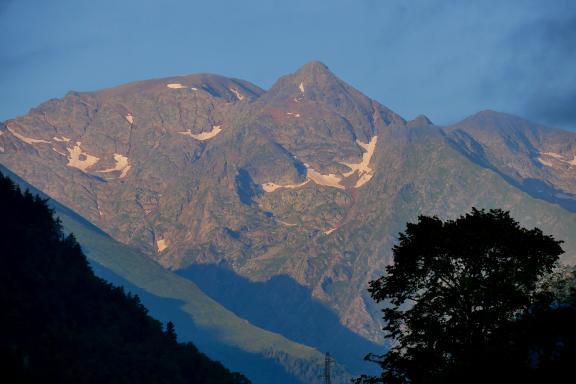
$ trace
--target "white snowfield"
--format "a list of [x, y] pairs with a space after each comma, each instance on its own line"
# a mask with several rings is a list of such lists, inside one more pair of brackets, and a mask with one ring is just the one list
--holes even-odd
[[316, 184], [335, 188], [344, 189], [345, 187], [341, 184], [342, 178], [335, 174], [330, 174], [324, 175], [310, 167], [308, 164], [304, 164], [307, 170], [307, 176]]
[[269, 182], [262, 184], [262, 187], [265, 192], [273, 192], [279, 189], [294, 189], [299, 188], [304, 186], [311, 181], [319, 185], [333, 187], [341, 189], [346, 188], [340, 184], [342, 178], [334, 174], [324, 175], [310, 167], [308, 164], [304, 164], [307, 170], [307, 176], [305, 181], [301, 183], [295, 184], [285, 184], [285, 185]]
[[541, 157], [538, 157], [538, 161], [542, 164], [549, 167], [553, 167], [556, 165], [551, 162], [546, 160]]
[[539, 162], [549, 167], [554, 167], [555, 165], [554, 163], [548, 160], [543, 158], [542, 155], [552, 158], [560, 162], [568, 164], [572, 167], [576, 167], [576, 154], [575, 154], [573, 159], [571, 160], [566, 159], [563, 155], [553, 152], [540, 152], [541, 157], [538, 157]]
[[191, 137], [197, 140], [202, 141], [208, 140], [214, 137], [219, 134], [222, 130], [222, 125], [214, 125], [211, 131], [207, 132], [202, 132], [198, 134], [193, 134], [190, 130], [178, 132], [178, 133], [182, 135]]
[[354, 186], [355, 188], [359, 188], [367, 182], [373, 177], [374, 171], [370, 166], [370, 163], [376, 147], [377, 141], [377, 137], [375, 134], [368, 143], [363, 143], [358, 140], [356, 141], [359, 146], [363, 148], [365, 152], [363, 154], [361, 163], [352, 163], [340, 162], [351, 169], [351, 171], [343, 174], [346, 178], [350, 176], [357, 172], [359, 177], [357, 181]]
[[276, 219], [276, 221], [283, 225], [290, 227], [297, 226], [297, 224], [295, 223], [291, 223], [283, 221], [279, 219]]
[[53, 137], [53, 140], [57, 142], [69, 142], [72, 140], [69, 138], [64, 136], [58, 137], [54, 136], [56, 137]]
[[168, 245], [166, 240], [164, 239], [160, 239], [156, 241], [157, 249], [158, 253], [162, 252], [166, 249]]
[[117, 178], [124, 178], [127, 174], [131, 168], [131, 165], [129, 165], [129, 160], [127, 157], [120, 154], [115, 154], [113, 155], [116, 162], [115, 166], [104, 170], [98, 171], [96, 172], [103, 173], [107, 173], [119, 171], [121, 172], [120, 176]]
[[297, 118], [299, 118], [301, 115], [298, 113], [290, 112], [286, 112], [287, 115], [293, 116]]
[[15, 137], [24, 142], [28, 144], [36, 144], [43, 143], [50, 144], [50, 141], [48, 141], [40, 139], [36, 139], [24, 136], [14, 131], [11, 127], [7, 127], [8, 131], [14, 135]]
[[369, 181], [370, 181], [373, 176], [373, 174], [370, 174], [366, 173], [361, 175], [354, 186], [355, 188], [359, 188], [365, 184]]
[[324, 232], [325, 235], [329, 235], [337, 229], [338, 229], [338, 227], [334, 227], [334, 228], [329, 229], [325, 231]]
[[95, 164], [100, 160], [97, 156], [91, 155], [85, 152], [81, 148], [81, 142], [77, 141], [75, 146], [71, 148], [66, 148], [69, 153], [68, 162], [67, 166], [73, 167], [79, 169], [84, 172], [89, 168]]
[[57, 149], [53, 147], [52, 150], [57, 153], [65, 157], [67, 157], [67, 154], [58, 150]]
[[234, 88], [229, 88], [230, 91], [235, 94], [236, 98], [240, 101], [242, 101], [244, 99], [244, 95], [240, 93], [238, 89]]
[[303, 93], [305, 92], [305, 88], [303, 82], [300, 82], [299, 87], [299, 88], [302, 94]]
[[278, 189], [282, 188], [289, 189], [295, 189], [303, 186], [307, 184], [310, 180], [308, 179], [303, 182], [298, 184], [292, 184], [282, 185], [274, 183], [271, 182], [262, 184], [262, 188], [263, 188], [265, 192], [273, 192]]
[[166, 84], [166, 88], [167, 87], [171, 89], [181, 89], [188, 88], [188, 87], [183, 85], [179, 83], [168, 83], [170, 84]]
[[129, 113], [129, 114], [126, 115], [125, 118], [131, 126], [134, 122], [134, 118], [133, 115]]
[[335, 174], [323, 174], [315, 170], [308, 164], [304, 162], [307, 172], [307, 179], [304, 183], [296, 184], [282, 185], [271, 182], [261, 184], [265, 192], [273, 192], [281, 188], [293, 189], [301, 187], [311, 181], [319, 185], [341, 189], [345, 189], [345, 186], [341, 184], [344, 179], [351, 176], [357, 172], [358, 178], [353, 188], [359, 188], [371, 180], [374, 174], [374, 169], [370, 167], [370, 163], [375, 151], [377, 142], [377, 137], [375, 134], [368, 143], [363, 143], [357, 140], [357, 144], [365, 150], [360, 163], [353, 163], [339, 162], [351, 169], [349, 172], [344, 173], [340, 176]]

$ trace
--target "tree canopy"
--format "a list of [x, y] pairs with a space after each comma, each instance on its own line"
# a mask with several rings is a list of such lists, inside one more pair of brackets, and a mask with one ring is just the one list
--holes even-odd
[[540, 288], [543, 277], [552, 273], [562, 252], [561, 242], [537, 229], [524, 229], [507, 212], [496, 209], [488, 211], [473, 209], [472, 212], [453, 220], [443, 221], [436, 217], [419, 216], [417, 223], [409, 223], [393, 249], [394, 263], [386, 268], [386, 274], [370, 283], [369, 291], [373, 299], [384, 304], [383, 314], [386, 336], [392, 343], [389, 353], [379, 356], [370, 354], [367, 358], [378, 363], [384, 369], [380, 377], [360, 377], [357, 382], [384, 383], [436, 383], [460, 381], [459, 374], [465, 371], [469, 382], [473, 382], [474, 369], [485, 373], [487, 366], [479, 366], [479, 361], [489, 364], [485, 358], [491, 346], [500, 352], [503, 343], [496, 345], [496, 340], [502, 340], [502, 331], [525, 316], [539, 303], [547, 303], [548, 292]]
[[192, 343], [178, 343], [173, 323], [168, 323], [165, 331], [160, 322], [150, 317], [137, 296], [126, 294], [122, 288], [113, 286], [94, 275], [79, 245], [73, 235], [65, 235], [58, 220], [53, 219], [53, 213], [44, 200], [27, 192], [23, 193], [8, 179], [0, 175], [0, 383], [179, 383], [244, 384], [249, 382], [243, 375], [231, 372], [220, 364], [200, 353]]

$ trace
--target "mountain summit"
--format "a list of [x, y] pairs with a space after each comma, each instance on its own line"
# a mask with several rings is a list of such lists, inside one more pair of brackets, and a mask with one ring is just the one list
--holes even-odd
[[[341, 83], [341, 80], [336, 77], [329, 69], [327, 66], [319, 61], [311, 61], [299, 68], [293, 75], [288, 76], [286, 77], [291, 78], [296, 82], [309, 84], [309, 87], [319, 87], [336, 83]], [[299, 90], [302, 91], [300, 88], [299, 86]], [[305, 93], [305, 88], [303, 92]]]
[[320, 95], [326, 91], [335, 90], [335, 87], [342, 86], [343, 82], [332, 73], [326, 65], [318, 61], [311, 61], [303, 66], [291, 76], [287, 76], [292, 82], [297, 83], [299, 91], [305, 96], [308, 92], [308, 96], [313, 97], [316, 95]]
[[[318, 61], [311, 61], [301, 67], [294, 73], [290, 75], [282, 77], [276, 84], [276, 85], [287, 82], [288, 79], [291, 84], [296, 85], [298, 91], [304, 94], [306, 93], [306, 89], [305, 82], [309, 87], [307, 88], [320, 87], [343, 82], [333, 74], [326, 65]], [[274, 90], [275, 86], [270, 89]]]
[[422, 116], [411, 123], [336, 77], [320, 62], [310, 62], [293, 74], [279, 79], [267, 92], [245, 81], [208, 75], [193, 75], [140, 82], [98, 92], [74, 93], [41, 104], [27, 115], [6, 121], [0, 129], [0, 162], [26, 180], [78, 212], [119, 241], [137, 249], [168, 268], [178, 270], [200, 264], [224, 268], [252, 281], [266, 282], [276, 276], [287, 276], [293, 283], [303, 287], [338, 316], [340, 323], [362, 336], [378, 342], [380, 336], [379, 313], [365, 294], [368, 281], [381, 274], [390, 260], [390, 250], [403, 226], [420, 214], [456, 217], [473, 207], [510, 209], [524, 227], [538, 226], [566, 241], [567, 259], [576, 260], [576, 189], [575, 134], [542, 127], [524, 121], [515, 123], [514, 135], [502, 128], [511, 118], [497, 114], [469, 119], [448, 128], [438, 127]]

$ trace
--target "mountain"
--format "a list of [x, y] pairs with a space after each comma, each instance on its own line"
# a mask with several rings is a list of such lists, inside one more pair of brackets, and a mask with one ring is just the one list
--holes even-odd
[[470, 159], [493, 170], [514, 185], [535, 197], [559, 205], [572, 212], [576, 212], [576, 135], [562, 130], [545, 127], [514, 116], [490, 111], [483, 111], [447, 129], [453, 139]]
[[[296, 343], [277, 334], [262, 329], [228, 311], [205, 294], [192, 282], [179, 277], [136, 250], [116, 241], [82, 217], [53, 199], [46, 201], [58, 217], [66, 233], [73, 233], [80, 243], [96, 275], [123, 288], [132, 295], [138, 295], [142, 302], [154, 317], [165, 322], [171, 321], [176, 325], [180, 339], [192, 342], [212, 358], [222, 362], [229, 368], [245, 373], [253, 383], [268, 383], [278, 381], [285, 383], [312, 383], [321, 381], [320, 377], [324, 370], [324, 355], [308, 346]], [[0, 165], [0, 172], [6, 174], [21, 188], [48, 199], [45, 195]], [[349, 383], [350, 375], [339, 363], [332, 367], [334, 374], [333, 383]], [[359, 359], [354, 364], [358, 373], [370, 367], [359, 367]]]
[[23, 194], [9, 179], [0, 174], [0, 208], [3, 213], [0, 223], [0, 250], [0, 304], [2, 308], [0, 337], [1, 375], [4, 382], [32, 383], [40, 381], [50, 383], [118, 383], [129, 382], [152, 383], [250, 383], [243, 375], [229, 371], [219, 363], [212, 361], [198, 351], [192, 343], [177, 344], [175, 331], [169, 322], [165, 330], [160, 322], [151, 318], [136, 296], [126, 295], [122, 288], [115, 287], [94, 276], [78, 244], [72, 235], [66, 236], [44, 200], [27, 192]]
[[[247, 82], [213, 75], [195, 75], [140, 82], [96, 92], [73, 92], [32, 109], [27, 115], [6, 121], [0, 131], [0, 162], [27, 181], [74, 210], [121, 243], [135, 249], [200, 286], [235, 313], [266, 328], [321, 348], [319, 339], [332, 340], [334, 327], [325, 327], [322, 320], [308, 317], [306, 304], [300, 308], [288, 302], [294, 287], [302, 288], [352, 333], [372, 342], [382, 342], [379, 309], [373, 305], [366, 292], [368, 281], [382, 274], [390, 259], [397, 233], [420, 214], [456, 217], [473, 207], [506, 209], [526, 227], [537, 226], [565, 241], [565, 263], [576, 261], [575, 169], [576, 133], [548, 128], [497, 112], [482, 112], [451, 127], [438, 127], [423, 115], [410, 122], [341, 81], [322, 63], [312, 61], [265, 91]], [[255, 297], [239, 293], [262, 292], [260, 286], [272, 290], [261, 312], [249, 308]], [[283, 316], [285, 307], [293, 308], [294, 316]], [[221, 284], [204, 278], [208, 270]]]

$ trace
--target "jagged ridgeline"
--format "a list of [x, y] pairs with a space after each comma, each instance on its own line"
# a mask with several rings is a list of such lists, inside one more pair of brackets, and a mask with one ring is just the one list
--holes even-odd
[[70, 92], [62, 98], [45, 101], [24, 115], [0, 123], [0, 165], [66, 208], [54, 205], [66, 229], [76, 233], [97, 273], [109, 280], [98, 268], [97, 264], [115, 273], [117, 283], [138, 292], [152, 313], [163, 321], [174, 319], [182, 339], [192, 340], [207, 354], [258, 383], [319, 382], [326, 350], [343, 368], [332, 380], [349, 381], [348, 374], [366, 373], [362, 359], [368, 351], [384, 350], [380, 309], [367, 296], [368, 281], [380, 277], [391, 260], [391, 251], [399, 231], [422, 214], [450, 220], [474, 207], [507, 209], [525, 228], [537, 227], [565, 241], [563, 263], [576, 263], [576, 133], [540, 126], [517, 117], [491, 111], [480, 112], [455, 125], [442, 127], [421, 116], [409, 121], [348, 85], [320, 62], [310, 62], [265, 90], [242, 80], [207, 74], [188, 75], [141, 81], [92, 92]]
[[[366, 352], [360, 342], [382, 342], [379, 310], [366, 295], [367, 282], [380, 275], [391, 261], [390, 251], [405, 223], [414, 221], [419, 214], [436, 215], [444, 219], [457, 217], [472, 207], [508, 209], [526, 228], [538, 227], [566, 241], [564, 263], [576, 262], [576, 134], [535, 124], [510, 115], [488, 111], [480, 112], [452, 126], [438, 127], [423, 115], [410, 121], [352, 87], [319, 62], [310, 62], [265, 90], [246, 81], [206, 73], [141, 81], [92, 92], [70, 92], [62, 98], [48, 100], [23, 115], [0, 123], [0, 164], [81, 216], [122, 244], [193, 281], [220, 303], [255, 325], [320, 350], [329, 350], [339, 362], [343, 356], [359, 362]], [[275, 299], [250, 312], [254, 297], [205, 280], [201, 268], [251, 284], [273, 286], [277, 279], [291, 279], [277, 289]], [[311, 299], [328, 309], [333, 328], [295, 304], [288, 316], [284, 315], [294, 292], [290, 287], [308, 289]], [[329, 343], [342, 328], [363, 339], [341, 354]]]
[[28, 192], [23, 193], [10, 180], [0, 173], [0, 340], [0, 382], [8, 383], [250, 383], [243, 375], [231, 372], [221, 364], [206, 357], [191, 343], [178, 343], [172, 326], [165, 330], [160, 322], [150, 317], [137, 296], [127, 295], [122, 288], [116, 287], [95, 276], [88, 264], [80, 246], [72, 235], [65, 236], [59, 221], [53, 218], [53, 212], [43, 199]]

